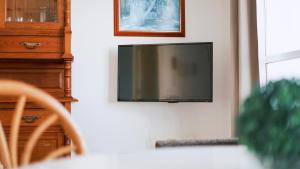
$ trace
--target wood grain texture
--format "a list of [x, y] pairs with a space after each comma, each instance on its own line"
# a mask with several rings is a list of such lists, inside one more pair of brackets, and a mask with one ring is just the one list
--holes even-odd
[[58, 98], [61, 98], [65, 96], [65, 84], [64, 86], [65, 81], [64, 77], [65, 71], [65, 67], [64, 62], [57, 62], [51, 61], [53, 62], [47, 61], [42, 62], [28, 61], [11, 60], [9, 61], [0, 61], [0, 78], [5, 79], [20, 80], [31, 84], [35, 86], [43, 89], [52, 95]]
[[[23, 127], [31, 126], [33, 127], [40, 126], [44, 120], [50, 116], [51, 114], [52, 113], [44, 109], [25, 109], [21, 117], [20, 125]], [[13, 119], [13, 110], [0, 110], [0, 118], [3, 125], [4, 126], [10, 126]], [[57, 122], [52, 125], [57, 126], [60, 124]]]
[[6, 16], [5, 12], [6, 6], [6, 0], [0, 0], [0, 28], [4, 28], [5, 26], [5, 20]]
[[[9, 68], [4, 68], [0, 69], [0, 78], [3, 79], [20, 80], [38, 87], [43, 89], [54, 96], [59, 97], [64, 97], [65, 95], [65, 88], [64, 69], [58, 68], [29, 68], [24, 66], [24, 68], [19, 67], [19, 68], [13, 66]], [[28, 66], [32, 65], [29, 63], [24, 63]]]
[[[67, 110], [71, 112], [71, 102], [79, 101], [71, 96], [71, 73], [73, 57], [71, 50], [71, 0], [57, 0], [57, 22], [46, 22], [42, 23], [36, 22], [6, 22], [6, 15], [14, 17], [17, 13], [11, 12], [14, 7], [27, 9], [25, 1], [21, 0], [7, 0], [10, 10], [6, 10], [5, 0], [0, 0], [0, 79], [8, 79], [17, 80], [29, 83], [42, 89], [53, 96], [62, 103]], [[18, 141], [18, 157], [23, 150], [28, 139], [33, 131], [33, 127], [37, 127], [41, 125], [43, 121], [51, 115], [51, 111], [45, 109], [28, 98], [20, 123], [20, 131]], [[32, 156], [31, 161], [41, 160], [51, 151], [59, 148], [65, 145], [69, 145], [70, 141], [65, 132], [59, 128], [59, 122], [56, 122], [48, 128], [36, 144]], [[4, 96], [0, 96], [0, 121], [3, 122], [6, 134], [10, 137], [11, 133], [9, 129], [13, 118], [13, 110], [19, 98]], [[42, 3], [50, 3], [50, 7], [54, 5], [54, 0], [30, 0], [30, 6], [38, 9]], [[41, 45], [31, 49], [24, 47], [23, 42], [40, 43]], [[18, 11], [21, 16], [23, 12]], [[28, 17], [28, 12], [24, 17]], [[16, 1], [20, 3], [17, 5]]]
[[63, 59], [61, 54], [57, 53], [31, 53], [27, 52], [25, 53], [0, 53], [0, 59], [13, 59], [11, 60], [20, 59], [24, 59], [24, 58], [28, 60], [33, 60], [33, 59], [42, 61], [43, 60], [50, 60], [48, 59], [55, 60], [61, 60]]
[[47, 155], [44, 159], [45, 160], [51, 160], [62, 156], [67, 154], [75, 149], [75, 147], [71, 145], [67, 145], [69, 146], [62, 147], [54, 151], [53, 151]]
[[114, 9], [113, 7], [114, 13], [114, 36], [143, 36], [162, 37], [185, 37], [185, 0], [180, 0], [180, 8], [181, 6], [180, 13], [181, 11], [180, 23], [181, 27], [179, 32], [152, 32], [134, 31], [123, 31], [119, 29], [120, 23], [119, 17], [120, 15], [119, 10], [120, 6], [119, 1], [121, 0], [114, 0]]
[[22, 156], [21, 161], [21, 166], [28, 165], [31, 159], [34, 146], [35, 146], [38, 140], [41, 136], [47, 129], [48, 128], [56, 122], [54, 121], [57, 121], [59, 117], [57, 114], [53, 114], [46, 119], [41, 124], [37, 129], [35, 129], [29, 138], [29, 139], [25, 145], [25, 147]]
[[67, 97], [71, 97], [71, 61], [65, 61], [65, 96]]
[[[64, 133], [62, 132], [55, 132], [57, 133], [51, 132], [46, 132], [49, 130], [46, 130], [43, 134], [42, 136], [37, 142], [33, 150], [30, 162], [37, 162], [43, 160], [45, 156], [46, 156], [50, 153], [64, 146]], [[20, 160], [22, 152], [24, 151], [24, 147], [29, 136], [28, 134], [26, 135], [20, 135], [19, 145], [18, 150], [19, 155], [18, 157]]]
[[0, 35], [9, 36], [45, 36], [52, 37], [50, 36], [59, 37], [63, 37], [64, 35], [64, 29], [29, 29], [11, 28], [7, 28], [7, 27], [3, 29], [0, 29]]
[[[0, 52], [3, 53], [28, 53], [26, 52], [35, 53], [62, 53], [64, 52], [64, 48], [63, 43], [64, 41], [62, 37], [57, 37], [37, 36], [2, 36], [0, 39]], [[33, 49], [26, 48], [23, 44], [24, 43], [40, 43], [40, 46]]]
[[[31, 162], [41, 161], [42, 160], [50, 153], [64, 146], [65, 144], [65, 140], [64, 135], [65, 137], [64, 131], [58, 126], [51, 126], [51, 127], [47, 129], [39, 139], [36, 144], [34, 148], [32, 153]], [[36, 127], [28, 127], [22, 126], [20, 132], [18, 140], [18, 159], [21, 159], [21, 156], [24, 150], [24, 148], [28, 139]], [[10, 126], [6, 126], [8, 127], [3, 127], [5, 128], [5, 132], [8, 137], [10, 137]]]

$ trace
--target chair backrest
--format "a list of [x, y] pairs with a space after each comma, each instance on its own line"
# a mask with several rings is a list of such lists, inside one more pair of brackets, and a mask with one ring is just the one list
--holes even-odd
[[[72, 145], [68, 145], [60, 148], [48, 154], [44, 159], [45, 160], [56, 158], [69, 153], [74, 150], [79, 155], [83, 154], [86, 150], [81, 138], [76, 128], [74, 123], [70, 119], [70, 115], [68, 111], [54, 98], [48, 94], [41, 90], [25, 83], [16, 81], [6, 80], [0, 80], [0, 96], [11, 96], [18, 97], [15, 110], [12, 119], [9, 139], [6, 139], [3, 127], [0, 120], [0, 164], [2, 163], [5, 169], [18, 168], [18, 153], [17, 149], [18, 145], [18, 138], [20, 127], [21, 120], [24, 110], [26, 102], [30, 101], [48, 110], [52, 113], [46, 120], [33, 131], [25, 145], [24, 149], [20, 157], [20, 166], [28, 165], [30, 161], [33, 149], [41, 135], [46, 131], [46, 129], [58, 121], [66, 133], [72, 141]], [[9, 143], [6, 141], [9, 140]]]

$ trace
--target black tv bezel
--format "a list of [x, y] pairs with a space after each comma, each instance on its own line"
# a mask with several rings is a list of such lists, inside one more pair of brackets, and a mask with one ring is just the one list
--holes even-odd
[[117, 101], [120, 102], [165, 102], [170, 103], [189, 102], [213, 102], [213, 76], [214, 73], [213, 68], [213, 63], [214, 59], [213, 54], [213, 42], [191, 42], [189, 43], [167, 43], [149, 44], [132, 44], [122, 45], [118, 45], [118, 64], [117, 68], [119, 68], [119, 47], [124, 47], [143, 46], [160, 46], [179, 45], [184, 45], [203, 44], [207, 44], [211, 45], [210, 51], [211, 53], [211, 89], [210, 87], [211, 94], [211, 98], [209, 99], [120, 99], [119, 92], [120, 94], [120, 76], [119, 69], [117, 70], [118, 72], [118, 80], [117, 85], [118, 83], [117, 96]]

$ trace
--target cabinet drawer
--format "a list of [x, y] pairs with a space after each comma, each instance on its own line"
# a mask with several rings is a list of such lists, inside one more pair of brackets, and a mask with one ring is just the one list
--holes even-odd
[[54, 96], [61, 97], [62, 97], [66, 94], [64, 94], [65, 90], [64, 79], [65, 74], [64, 73], [64, 65], [63, 63], [59, 63], [29, 62], [19, 62], [21, 63], [13, 62], [1, 62], [0, 60], [0, 79], [8, 79], [20, 81], [33, 85], [44, 90]]
[[[21, 125], [22, 126], [37, 126], [41, 124], [50, 114], [48, 111], [42, 110], [38, 110], [26, 110], [25, 111], [22, 116]], [[0, 113], [0, 120], [3, 126], [9, 126], [11, 125], [12, 117], [14, 110], [1, 110]], [[58, 125], [58, 122], [57, 122], [53, 125]]]
[[62, 37], [40, 36], [1, 36], [0, 39], [0, 53], [63, 53], [63, 43], [64, 41]]
[[[38, 141], [34, 148], [33, 152], [32, 153], [31, 162], [34, 162], [43, 159], [47, 155], [53, 151], [56, 150], [64, 145], [64, 134], [60, 132], [56, 133], [53, 133], [45, 132]], [[29, 136], [30, 135], [22, 134], [21, 134], [19, 138], [18, 148], [18, 152], [19, 160], [21, 157], [21, 153], [23, 153], [24, 147]]]
[[[31, 161], [32, 162], [43, 159], [47, 154], [65, 145], [65, 136], [63, 132], [60, 127], [51, 127], [45, 132], [43, 134], [39, 139], [33, 150]], [[19, 158], [18, 159], [20, 160], [22, 154], [26, 143], [28, 139], [34, 130], [36, 128], [32, 127], [23, 127], [22, 125], [18, 138], [18, 154]], [[10, 133], [9, 128], [5, 127], [5, 133], [7, 137], [8, 139], [10, 135]]]

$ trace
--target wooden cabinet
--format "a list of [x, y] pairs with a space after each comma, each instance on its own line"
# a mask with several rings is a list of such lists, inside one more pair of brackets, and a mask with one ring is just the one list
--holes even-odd
[[[71, 53], [71, 37], [70, 14], [70, 0], [0, 0], [0, 79], [9, 79], [20, 80], [26, 82], [42, 89], [56, 98], [71, 112], [71, 102], [77, 101], [71, 96], [71, 64], [73, 60], [73, 56]], [[51, 113], [34, 103], [30, 102], [26, 104], [26, 109], [22, 117], [21, 130], [19, 141], [19, 152], [21, 153], [28, 137], [36, 127]], [[33, 161], [43, 158], [48, 152], [59, 147], [70, 143], [58, 123], [49, 128], [39, 141], [33, 153], [32, 160]], [[0, 119], [4, 126], [6, 134], [9, 135], [9, 131], [11, 120], [11, 115], [15, 106], [16, 98], [6, 97], [0, 96]]]
[[[58, 126], [52, 126], [46, 131], [38, 141], [33, 152], [33, 155], [31, 160], [32, 162], [40, 160], [47, 155], [47, 153], [57, 149], [58, 148], [66, 144], [65, 140], [65, 136], [63, 130]], [[35, 127], [31, 126], [23, 126], [20, 131], [18, 142], [18, 157], [19, 161], [22, 158], [20, 158], [23, 152], [24, 146], [27, 142], [28, 138], [33, 131]], [[10, 128], [8, 127], [4, 127], [5, 131], [5, 133], [9, 138], [10, 132]]]

